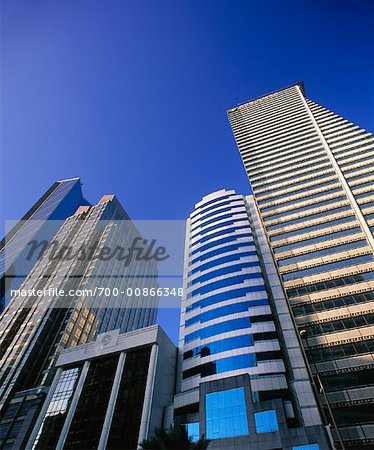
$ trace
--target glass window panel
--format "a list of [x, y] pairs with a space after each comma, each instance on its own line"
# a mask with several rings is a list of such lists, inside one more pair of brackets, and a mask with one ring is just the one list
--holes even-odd
[[258, 433], [262, 433], [278, 431], [279, 430], [278, 425], [277, 418], [275, 410], [270, 410], [266, 411], [260, 412], [254, 414], [255, 424], [257, 434]]
[[[265, 286], [262, 284], [255, 286], [248, 286], [244, 288], [237, 289], [233, 289], [229, 291], [223, 292], [218, 293], [196, 302], [186, 308], [186, 312], [188, 312], [199, 307], [202, 308], [221, 302], [232, 299], [242, 297], [251, 292], [258, 292], [265, 291]], [[253, 306], [255, 306], [255, 301], [252, 302]]]
[[249, 435], [244, 391], [244, 387], [206, 394], [206, 435], [207, 439], [217, 439], [245, 435]]
[[228, 305], [205, 312], [185, 321], [185, 326], [188, 327], [194, 323], [199, 322], [203, 323], [213, 319], [235, 313], [248, 311], [248, 308], [255, 306], [265, 305], [269, 304], [267, 299], [262, 299], [258, 300], [236, 303], [231, 305]]

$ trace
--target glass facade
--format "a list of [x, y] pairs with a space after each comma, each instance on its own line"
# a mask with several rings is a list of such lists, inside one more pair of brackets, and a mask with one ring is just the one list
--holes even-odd
[[[305, 330], [307, 338], [304, 342], [313, 372], [318, 372], [326, 387], [330, 385], [329, 378], [335, 379], [341, 366], [348, 372], [355, 372], [355, 364], [349, 360], [373, 352], [369, 331], [372, 326], [370, 313], [373, 309], [373, 255], [374, 243], [373, 232], [374, 176], [372, 170], [374, 159], [374, 136], [331, 111], [306, 98], [301, 83], [237, 106], [227, 113], [256, 201], [256, 206], [272, 248], [273, 256], [300, 330]], [[354, 408], [356, 397], [364, 404], [373, 402], [371, 380], [367, 378], [367, 388], [358, 389], [349, 382], [352, 378], [347, 376], [345, 386], [341, 385], [340, 395], [327, 395], [342, 440], [347, 447], [367, 445], [374, 440], [373, 419], [369, 422], [366, 415], [361, 424], [359, 416], [351, 422], [338, 407], [339, 400]], [[369, 369], [370, 363], [368, 357], [361, 362]], [[334, 438], [338, 441], [338, 435], [334, 429]], [[314, 448], [313, 446], [292, 448]]]
[[[57, 233], [55, 239], [62, 247], [69, 246], [73, 249], [74, 257], [51, 258], [48, 250], [44, 253], [22, 285], [24, 291], [34, 290], [35, 294], [24, 296], [20, 294], [12, 299], [12, 308], [4, 311], [0, 323], [0, 412], [6, 411], [8, 404], [17, 393], [30, 389], [48, 387], [52, 382], [55, 372], [54, 364], [62, 349], [93, 342], [99, 334], [118, 329], [122, 332], [135, 330], [155, 323], [157, 308], [158, 296], [101, 295], [99, 288], [126, 292], [128, 287], [154, 288], [158, 287], [156, 261], [136, 261], [135, 257], [124, 269], [124, 261], [118, 258], [105, 259], [97, 256], [103, 245], [113, 249], [120, 247], [126, 248], [140, 235], [115, 196], [104, 196], [96, 206], [82, 206], [62, 224]], [[91, 257], [87, 252], [85, 258], [78, 250], [82, 248], [91, 249]], [[61, 296], [59, 290], [72, 294]], [[47, 422], [52, 423], [56, 418], [50, 418]]]
[[66, 418], [67, 412], [70, 406], [71, 402], [81, 370], [81, 367], [75, 367], [70, 369], [66, 369], [62, 372], [50, 403], [47, 410], [37, 437], [33, 445], [33, 449], [55, 448], [56, 446]]
[[279, 430], [277, 418], [275, 409], [266, 411], [254, 413], [255, 425], [257, 433], [264, 433], [277, 431]]
[[22, 218], [19, 222], [12, 227], [0, 244], [0, 315], [10, 300], [9, 289], [18, 289], [36, 262], [35, 258], [27, 258], [29, 251], [27, 243], [36, 238], [51, 239], [57, 231], [63, 220], [73, 214], [79, 206], [89, 204], [83, 197], [81, 186], [81, 182], [79, 178], [55, 182], [51, 187]]
[[83, 448], [81, 449], [97, 448], [99, 443], [103, 423], [105, 418], [106, 408], [103, 408], [108, 402], [117, 365], [118, 359], [118, 354], [111, 357], [92, 361], [89, 368], [82, 392], [80, 396], [64, 446], [64, 449], [72, 449]]
[[248, 422], [243, 388], [240, 388], [207, 394], [205, 399], [206, 407], [206, 439], [217, 439], [237, 436], [248, 435]]
[[[206, 197], [197, 205], [195, 210], [191, 215], [187, 225], [188, 245], [186, 249], [187, 262], [185, 268], [185, 296], [182, 307], [185, 311], [183, 326], [184, 342], [183, 355], [186, 366], [182, 371], [182, 378], [186, 381], [197, 376], [204, 380], [214, 375], [223, 378], [234, 372], [251, 373], [252, 368], [257, 366], [256, 344], [261, 338], [276, 341], [268, 348], [269, 362], [274, 357], [272, 352], [278, 350], [276, 333], [263, 333], [261, 327], [265, 322], [267, 328], [274, 326], [262, 272], [252, 234], [244, 197], [236, 194], [232, 191], [223, 190]], [[235, 227], [229, 226], [236, 216], [240, 216], [240, 221], [236, 222]], [[261, 360], [266, 360], [267, 350], [261, 349]], [[251, 325], [252, 319], [256, 326]]]

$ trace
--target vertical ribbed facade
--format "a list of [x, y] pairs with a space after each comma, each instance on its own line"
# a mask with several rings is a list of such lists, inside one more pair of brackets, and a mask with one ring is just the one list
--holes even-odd
[[339, 433], [334, 433], [335, 439], [347, 447], [359, 448], [374, 444], [373, 356], [374, 344], [373, 326], [374, 272], [373, 256], [374, 242], [373, 234], [374, 218], [374, 180], [373, 169], [374, 139], [373, 135], [334, 113], [305, 98], [302, 83], [293, 86], [240, 105], [228, 111], [229, 120], [253, 191], [256, 204], [269, 241], [278, 270], [298, 327], [302, 334], [309, 361], [321, 393], [321, 399], [330, 422], [338, 425]]
[[221, 190], [206, 196], [198, 203], [187, 221], [186, 234], [184, 280], [184, 293], [181, 313], [179, 379], [174, 406], [176, 424], [184, 424], [192, 437], [204, 436], [211, 441], [210, 448], [231, 448], [244, 449], [259, 445], [265, 450], [274, 448], [293, 449], [300, 445], [306, 445], [305, 449], [327, 449], [329, 446], [299, 342], [283, 292], [279, 290], [279, 282], [273, 261], [254, 208], [252, 198], [246, 198], [230, 190]]

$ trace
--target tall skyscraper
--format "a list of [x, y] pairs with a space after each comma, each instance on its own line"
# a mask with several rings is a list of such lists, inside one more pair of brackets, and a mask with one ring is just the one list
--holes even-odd
[[184, 294], [182, 302], [179, 350], [180, 354], [176, 397], [174, 403], [175, 423], [186, 426], [191, 438], [205, 437], [211, 441], [208, 448], [233, 449], [259, 448], [263, 449], [314, 450], [330, 448], [329, 433], [318, 408], [301, 346], [260, 220], [251, 197], [245, 198], [231, 190], [221, 190], [206, 196], [198, 203], [187, 221], [184, 276]]
[[321, 400], [331, 424], [336, 423], [339, 434], [334, 429], [334, 438], [338, 446], [361, 449], [374, 445], [374, 366], [373, 362], [374, 338], [373, 333], [374, 267], [373, 260], [374, 238], [374, 176], [373, 172], [374, 138], [372, 134], [331, 111], [306, 98], [303, 85], [301, 83], [242, 104], [228, 111], [229, 120], [254, 194], [255, 204], [261, 217], [278, 271], [298, 328], [301, 333], [310, 365], [321, 393]]
[[145, 288], [157, 287], [157, 266], [154, 260], [145, 261], [135, 257], [127, 259], [121, 258], [120, 249], [126, 254], [134, 243], [142, 240], [139, 233], [118, 201], [114, 196], [106, 195], [95, 206], [80, 206], [72, 216], [66, 219], [53, 239], [42, 251], [38, 244], [37, 250], [41, 252], [37, 262], [2, 314], [0, 324], [0, 442], [3, 448], [12, 448], [16, 439], [22, 443], [29, 433], [54, 376], [56, 359], [63, 349], [95, 341], [98, 335], [116, 329], [125, 332], [154, 324], [156, 316], [157, 297], [129, 292], [128, 288], [140, 287]]
[[61, 225], [60, 221], [64, 220], [75, 212], [79, 205], [90, 205], [83, 197], [81, 186], [81, 182], [79, 177], [55, 182], [47, 191], [23, 217], [19, 222], [12, 227], [0, 244], [0, 284], [1, 288], [0, 307], [0, 314], [10, 299], [9, 293], [10, 289], [17, 289], [24, 280], [32, 268], [36, 261], [34, 258], [27, 259], [28, 250], [27, 243], [39, 237], [46, 239], [51, 239]]

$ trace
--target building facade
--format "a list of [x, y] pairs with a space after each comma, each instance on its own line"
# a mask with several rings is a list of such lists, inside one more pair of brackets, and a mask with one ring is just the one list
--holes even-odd
[[260, 220], [251, 197], [245, 198], [233, 191], [221, 190], [206, 196], [197, 204], [187, 223], [185, 251], [184, 286], [181, 315], [177, 391], [174, 402], [175, 424], [186, 426], [191, 437], [197, 439], [203, 436], [210, 441], [208, 448], [235, 449], [259, 448], [264, 449], [313, 450], [330, 448], [329, 431], [318, 407], [301, 346]]
[[80, 206], [74, 214], [65, 221], [51, 242], [40, 255], [36, 264], [20, 287], [19, 291], [5, 309], [0, 319], [0, 448], [18, 448], [19, 442], [25, 443], [55, 374], [55, 364], [62, 350], [95, 341], [99, 334], [118, 329], [123, 333], [154, 324], [157, 311], [157, 297], [138, 295], [128, 292], [127, 288], [140, 287], [146, 288], [157, 287], [157, 262], [132, 259], [126, 265], [123, 259], [108, 256], [108, 249], [128, 249], [135, 240], [141, 240], [139, 233], [114, 195], [106, 195], [95, 206]]
[[374, 176], [373, 172], [374, 138], [372, 134], [305, 97], [304, 84], [300, 83], [242, 104], [228, 111], [228, 116], [254, 195], [254, 204], [260, 216], [282, 284], [303, 342], [328, 420], [337, 427], [333, 431], [337, 447], [364, 449], [374, 444], [374, 388], [373, 384], [374, 362], [373, 356], [374, 344], [373, 326], [374, 274], [373, 254], [374, 244]]
[[9, 289], [17, 289], [22, 283], [34, 265], [36, 260], [27, 258], [28, 250], [27, 243], [41, 235], [45, 239], [51, 239], [61, 225], [60, 221], [64, 220], [75, 212], [78, 206], [89, 205], [83, 196], [79, 177], [55, 182], [22, 218], [19, 222], [12, 227], [0, 244], [0, 285], [1, 289], [0, 306], [0, 314], [10, 300]]
[[102, 450], [107, 449], [136, 449], [139, 443], [153, 435], [155, 429], [164, 426], [165, 409], [173, 402], [177, 356], [177, 349], [158, 324], [123, 334], [119, 333], [119, 329], [98, 335], [95, 342], [64, 350], [60, 355], [56, 364], [57, 370], [46, 400], [35, 424], [26, 449], [62, 449], [93, 448]]

